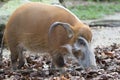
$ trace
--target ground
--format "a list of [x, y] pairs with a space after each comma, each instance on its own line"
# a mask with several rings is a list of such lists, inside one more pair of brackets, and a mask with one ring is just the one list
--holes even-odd
[[[26, 66], [23, 67], [23, 70], [24, 71], [19, 72], [21, 71], [16, 72], [12, 72], [8, 70], [10, 67], [9, 50], [4, 49], [3, 54], [4, 55], [3, 66], [0, 66], [1, 70], [0, 68], [0, 79], [5, 79], [7, 78], [9, 80], [17, 79], [32, 80], [39, 80], [43, 79], [50, 80], [59, 80], [60, 78], [63, 80], [93, 80], [91, 79], [98, 80], [119, 80], [120, 78], [120, 58], [120, 26], [112, 27], [96, 26], [98, 27], [91, 27], [93, 35], [92, 46], [96, 55], [97, 64], [99, 68], [100, 69], [93, 71], [95, 70], [89, 70], [85, 71], [83, 70], [79, 70], [79, 69], [74, 71], [68, 70], [66, 75], [60, 77], [58, 76], [59, 74], [56, 69], [54, 75], [49, 74], [48, 67], [51, 64], [47, 63], [50, 61], [50, 58], [47, 56], [46, 55], [42, 57], [40, 55], [40, 57], [33, 55], [35, 56], [27, 56], [27, 60], [29, 64], [29, 68], [34, 68], [30, 71], [25, 71], [24, 69], [26, 69]], [[120, 14], [120, 13], [117, 13], [113, 15], [107, 15], [104, 17], [96, 20], [109, 20], [113, 19], [115, 20], [119, 20]], [[95, 20], [92, 20], [86, 21], [82, 20], [83, 22], [88, 23], [89, 23]], [[4, 69], [5, 69], [5, 71], [1, 71]], [[69, 59], [67, 60], [72, 60], [70, 59]], [[38, 71], [35, 70], [38, 69]], [[115, 43], [117, 44], [112, 44]], [[68, 63], [70, 63], [69, 61]], [[41, 70], [42, 68], [42, 72]], [[105, 47], [106, 46], [108, 47]]]
[[[100, 46], [108, 46], [114, 43], [120, 44], [120, 24], [119, 26], [113, 27], [108, 27], [110, 26], [106, 27], [102, 26], [102, 27], [99, 26], [95, 28], [96, 27], [92, 28], [93, 35], [93, 39], [92, 43], [93, 47], [95, 47], [99, 45]], [[97, 20], [120, 20], [119, 16], [120, 18], [120, 13], [116, 13], [113, 15], [107, 15], [104, 17], [100, 19]]]

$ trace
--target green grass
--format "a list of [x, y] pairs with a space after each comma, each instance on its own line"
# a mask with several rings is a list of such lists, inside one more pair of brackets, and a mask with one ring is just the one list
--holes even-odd
[[95, 19], [103, 17], [105, 15], [112, 14], [116, 12], [120, 12], [120, 4], [106, 3], [94, 3], [96, 4], [83, 5], [79, 5], [75, 7], [70, 7], [69, 9], [77, 16], [81, 19], [85, 20], [88, 19]]
[[0, 8], [0, 24], [5, 24], [7, 22], [8, 18], [16, 8], [20, 6], [20, 5], [24, 3], [25, 2], [23, 2], [20, 0], [13, 0], [9, 1]]
[[[12, 0], [8, 1], [1, 9], [0, 7], [0, 15], [7, 15], [12, 13], [16, 8], [25, 3], [24, 1], [20, 0]], [[48, 3], [53, 0], [31, 0], [29, 1], [38, 2]]]
[[[75, 4], [75, 7], [69, 7], [70, 10], [77, 16], [81, 19], [85, 20], [88, 19], [95, 19], [103, 17], [105, 15], [112, 14], [116, 12], [120, 12], [120, 3], [116, 4], [110, 3], [92, 3], [88, 5], [83, 5], [81, 4], [76, 6]], [[22, 4], [26, 3], [21, 0], [11, 0], [5, 4], [1, 9], [0, 7], [0, 17], [4, 15], [9, 15], [18, 7]], [[36, 2], [50, 3], [56, 0], [30, 0]]]
[[0, 15], [9, 15], [11, 13], [18, 7], [22, 4], [25, 3], [20, 0], [12, 0], [8, 2], [1, 8], [0, 9]]
[[[0, 25], [2, 23], [3, 24], [7, 22], [8, 18], [15, 10], [17, 8], [21, 5], [25, 3], [27, 3], [23, 0], [10, 0], [4, 4], [0, 9]], [[31, 0], [29, 1], [37, 2], [41, 2], [49, 4], [53, 1], [55, 0]]]

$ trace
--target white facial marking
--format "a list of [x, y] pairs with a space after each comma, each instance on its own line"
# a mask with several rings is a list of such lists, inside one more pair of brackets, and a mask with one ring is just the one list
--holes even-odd
[[[75, 51], [79, 51], [79, 49], [83, 55], [82, 58], [81, 57], [79, 57], [79, 64], [82, 64], [83, 66], [89, 67], [92, 66], [95, 67], [96, 66], [96, 59], [95, 59], [95, 54], [93, 53], [91, 48], [90, 45], [89, 45], [90, 43], [88, 43], [86, 39], [84, 39], [83, 37], [79, 37], [79, 40], [75, 42], [73, 46]], [[79, 42], [79, 40], [83, 40], [83, 45], [82, 42]]]

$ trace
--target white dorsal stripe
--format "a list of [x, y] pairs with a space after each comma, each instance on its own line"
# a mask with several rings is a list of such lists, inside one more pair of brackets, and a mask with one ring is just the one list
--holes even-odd
[[55, 5], [53, 6], [59, 7], [65, 10], [75, 17], [80, 23], [82, 21], [74, 14], [68, 9], [60, 5]]

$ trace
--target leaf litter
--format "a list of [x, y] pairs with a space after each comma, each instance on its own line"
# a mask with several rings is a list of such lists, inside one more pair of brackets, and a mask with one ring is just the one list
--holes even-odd
[[2, 63], [3, 63], [0, 67], [0, 80], [119, 80], [120, 78], [120, 44], [115, 44], [105, 47], [100, 47], [98, 46], [96, 47], [94, 52], [96, 56], [96, 60], [98, 69], [92, 70], [94, 69], [91, 69], [85, 70], [80, 67], [79, 67], [77, 63], [73, 63], [72, 60], [73, 62], [72, 58], [67, 58], [66, 63], [68, 65], [65, 70], [63, 74], [61, 74], [60, 69], [54, 68], [52, 68], [52, 63], [51, 59], [48, 54], [42, 55], [44, 56], [32, 55], [26, 56], [27, 65], [25, 65], [21, 68], [23, 69], [17, 70], [15, 71], [11, 70], [10, 61], [11, 63], [10, 59], [4, 57]]

